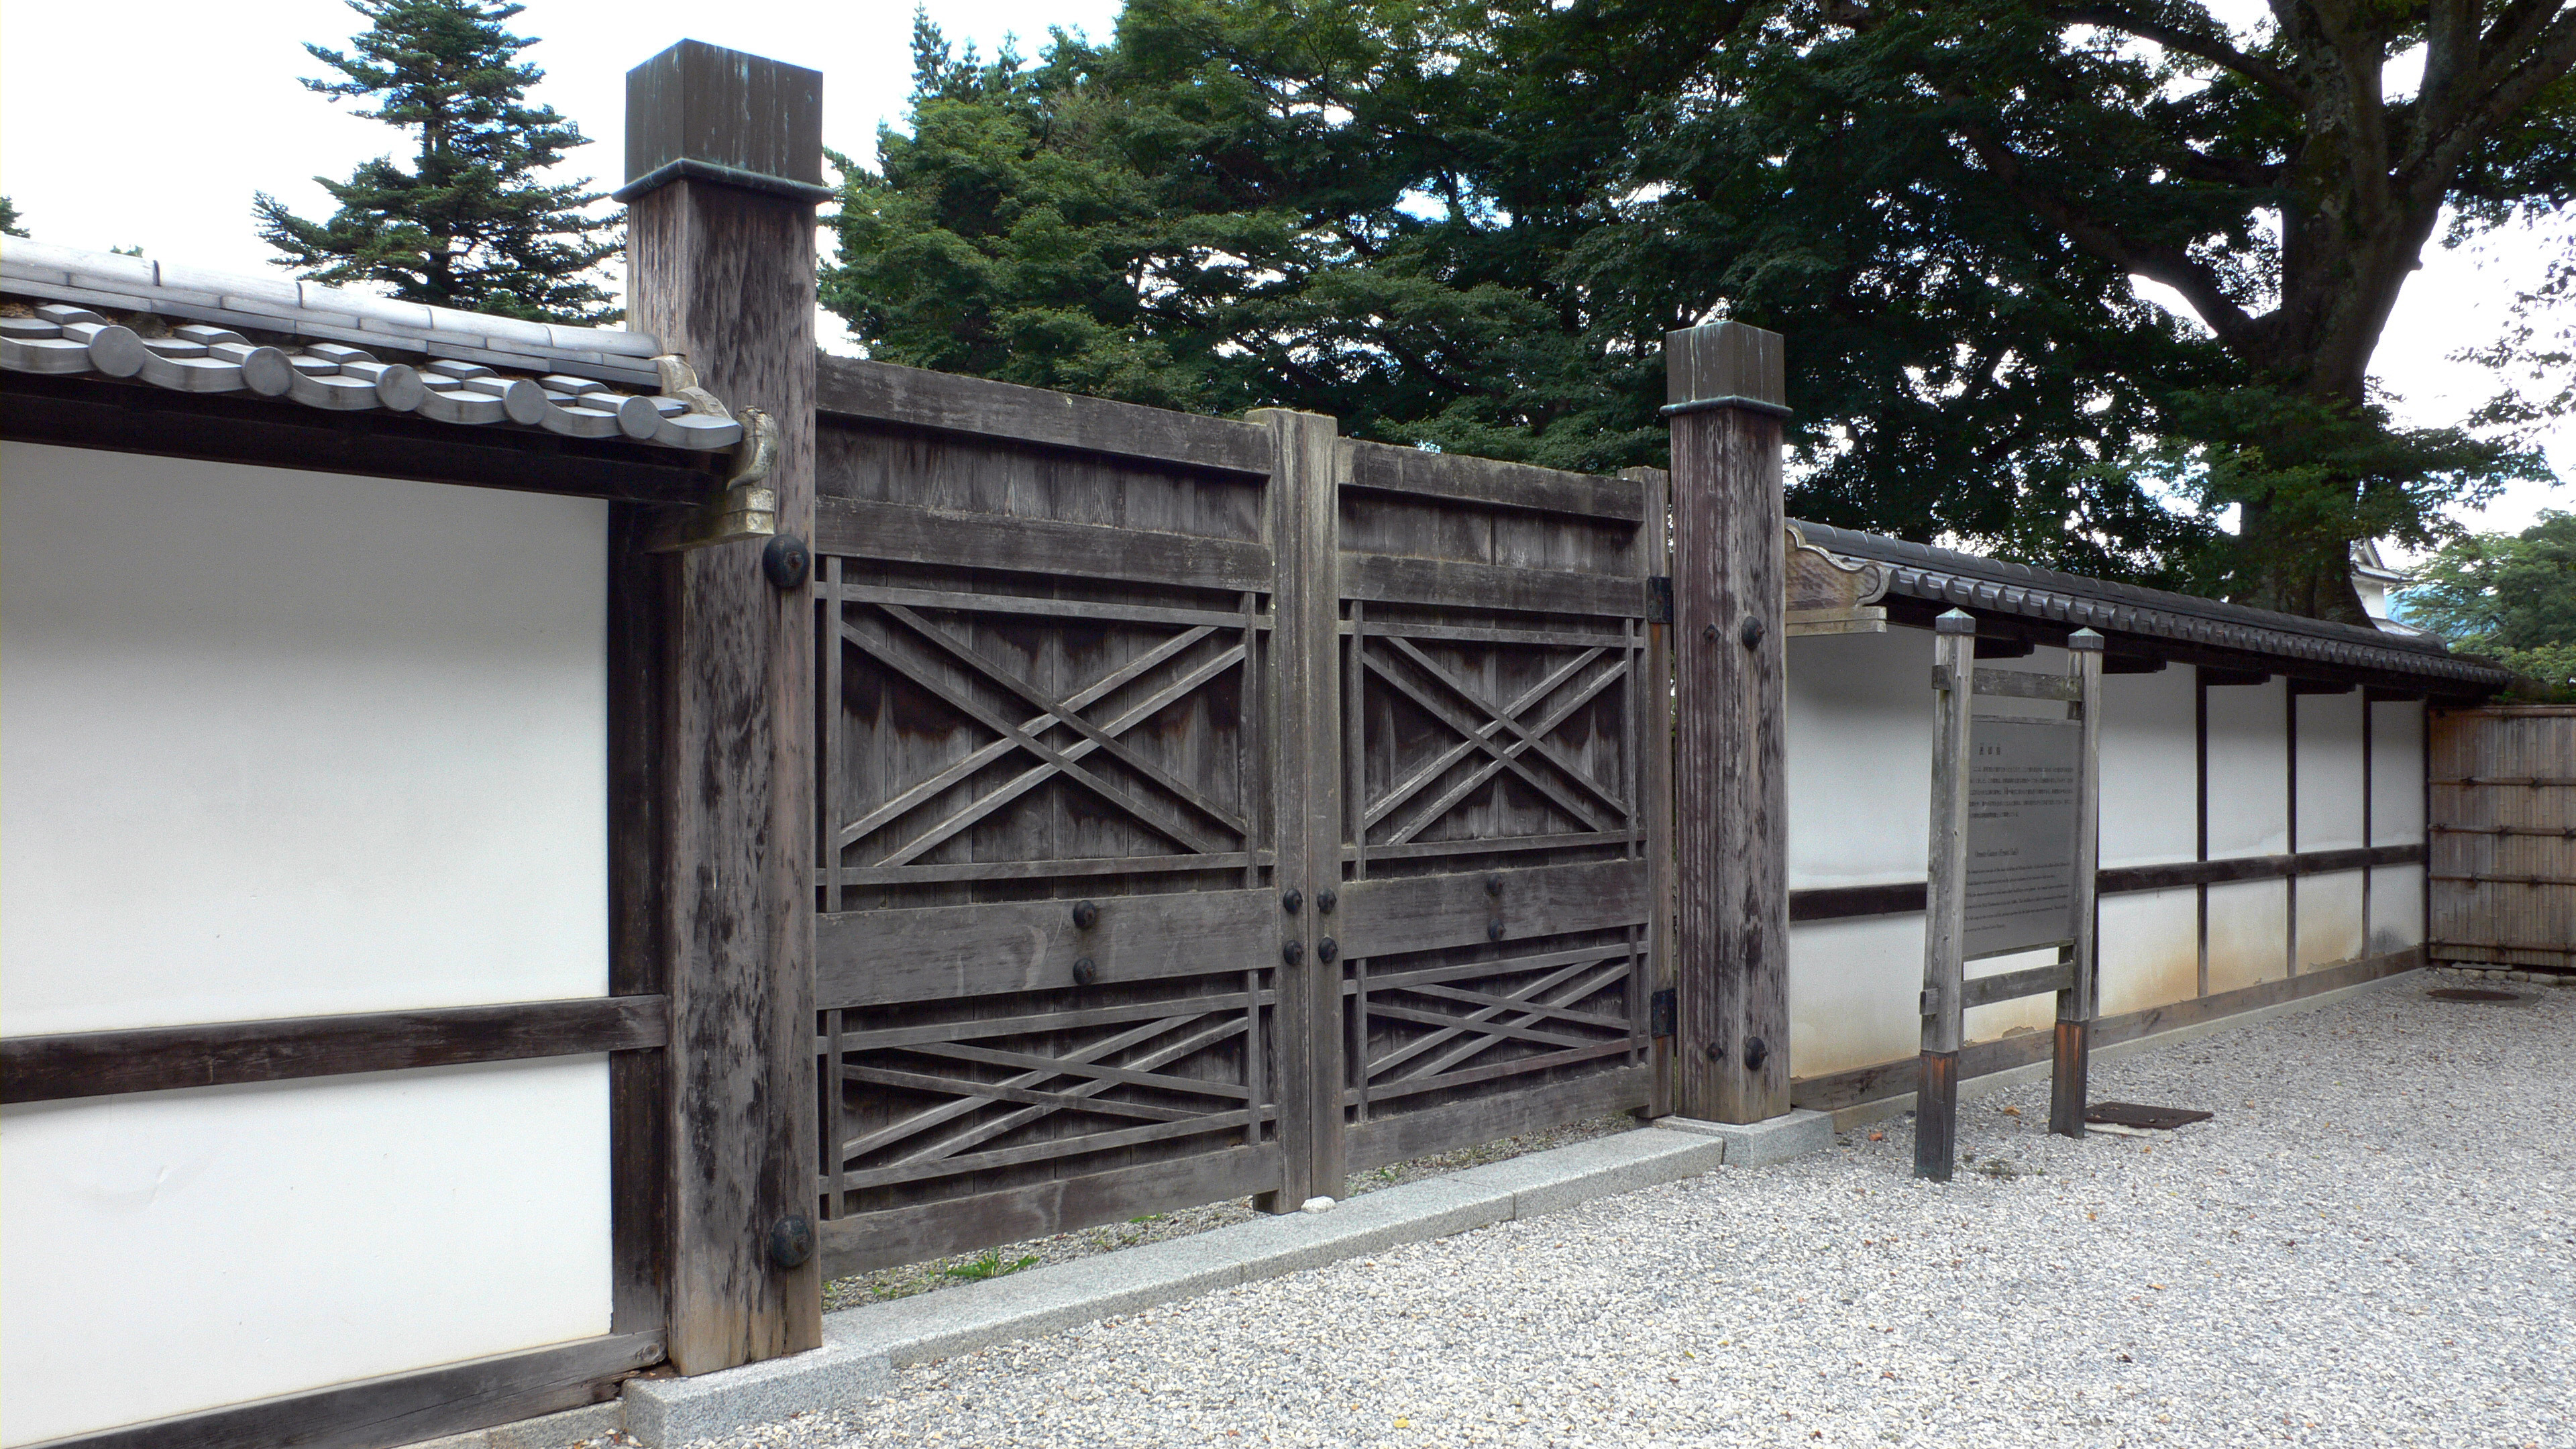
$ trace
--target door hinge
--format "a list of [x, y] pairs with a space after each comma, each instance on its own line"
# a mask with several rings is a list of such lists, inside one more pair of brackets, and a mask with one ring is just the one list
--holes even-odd
[[1677, 997], [1675, 988], [1665, 988], [1652, 992], [1650, 999], [1650, 1036], [1657, 1038], [1669, 1038], [1677, 1033]]
[[1645, 582], [1645, 600], [1646, 622], [1650, 624], [1671, 624], [1674, 620], [1674, 602], [1673, 579], [1670, 575], [1648, 576]]

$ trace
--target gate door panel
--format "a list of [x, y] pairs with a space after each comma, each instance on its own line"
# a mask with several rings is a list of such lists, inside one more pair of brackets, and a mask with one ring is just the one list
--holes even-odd
[[1282, 915], [1273, 883], [1261, 682], [1270, 622], [1268, 549], [1257, 542], [825, 498], [817, 527], [819, 766], [817, 994], [823, 1144], [818, 1185], [827, 1273], [848, 1273], [1281, 1186], [1271, 1041]]
[[1657, 880], [1649, 850], [1661, 824], [1646, 747], [1663, 729], [1662, 693], [1649, 676], [1644, 581], [1659, 560], [1660, 526], [1648, 532], [1651, 480], [1609, 480], [1356, 443], [1346, 445], [1340, 526], [1346, 785], [1342, 942], [1348, 1164], [1355, 1170], [1649, 1103]]

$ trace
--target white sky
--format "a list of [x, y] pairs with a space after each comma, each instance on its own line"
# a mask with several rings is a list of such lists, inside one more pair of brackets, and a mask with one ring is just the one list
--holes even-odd
[[[271, 253], [251, 232], [251, 194], [265, 189], [317, 219], [331, 210], [313, 175], [343, 176], [359, 161], [387, 152], [394, 133], [296, 85], [322, 68], [299, 48], [308, 39], [342, 49], [361, 23], [339, 0], [257, 0], [252, 5], [180, 0], [0, 0], [0, 184], [36, 237], [79, 247], [131, 246], [208, 267], [264, 272]], [[597, 143], [573, 155], [567, 177], [591, 176], [609, 190], [621, 180], [624, 72], [678, 39], [694, 38], [823, 70], [826, 145], [871, 160], [877, 125], [899, 120], [910, 82], [911, 3], [893, 0], [841, 5], [741, 0], [713, 7], [665, 0], [531, 0], [512, 28], [542, 41], [524, 56], [548, 72], [534, 96], [576, 120]], [[2452, 421], [2491, 392], [2486, 375], [2448, 360], [2448, 353], [2492, 339], [2516, 284], [2537, 272], [2543, 240], [2516, 233], [2464, 252], [2432, 251], [2404, 294], [2378, 352], [2376, 375], [2401, 398], [2400, 417], [2424, 425]], [[1051, 24], [1106, 36], [1119, 0], [929, 0], [928, 13], [955, 40], [975, 39], [988, 56], [1007, 32], [1034, 54]], [[2465, 521], [2478, 528], [2523, 528], [2543, 506], [2576, 507], [2564, 490], [2522, 488]], [[2559, 473], [2576, 476], [2576, 424], [2560, 424], [2547, 444]]]

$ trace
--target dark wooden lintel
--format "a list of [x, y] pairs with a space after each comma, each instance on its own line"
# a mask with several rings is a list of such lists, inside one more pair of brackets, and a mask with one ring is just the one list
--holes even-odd
[[2267, 670], [2216, 667], [2204, 665], [2200, 670], [2201, 682], [2212, 687], [2241, 686], [2255, 686], [2267, 683], [2273, 677]]
[[2026, 635], [1987, 634], [1981, 622], [1981, 630], [1975, 641], [1975, 657], [1979, 659], [2003, 659], [2027, 657], [2035, 652], [2036, 643]]
[[[2320, 875], [2382, 866], [2420, 864], [2427, 856], [2422, 843], [2102, 869], [2097, 874], [2097, 895], [2117, 895], [2207, 884]], [[1790, 892], [1790, 915], [1793, 923], [1919, 912], [1925, 909], [1926, 885], [1917, 881], [1869, 885], [1802, 889]]]
[[2337, 680], [2293, 677], [2288, 680], [2289, 693], [2296, 695], [2333, 695], [2350, 693], [2357, 687], [2356, 682], [2348, 678]]
[[661, 1047], [668, 1039], [668, 999], [651, 995], [366, 1013], [17, 1037], [0, 1041], [0, 1103], [13, 1104], [176, 1089]]
[[0, 372], [0, 436], [15, 441], [302, 470], [414, 480], [665, 505], [695, 505], [716, 489], [729, 454], [699, 455], [629, 443], [583, 440], [497, 426], [471, 427], [387, 412], [327, 412], [297, 404], [234, 394], [192, 395], [132, 382]]
[[2164, 672], [2169, 666], [2168, 659], [2131, 654], [2105, 654], [2102, 672], [2107, 675], [2132, 675]]

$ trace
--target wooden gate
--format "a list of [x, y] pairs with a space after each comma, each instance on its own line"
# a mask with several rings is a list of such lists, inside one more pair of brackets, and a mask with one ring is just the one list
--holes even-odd
[[2430, 958], [2496, 968], [2576, 969], [2576, 706], [2499, 706], [2480, 709], [2431, 711], [2428, 732]]
[[1663, 690], [1644, 605], [1661, 538], [1660, 479], [1604, 480], [1346, 442], [1312, 415], [1212, 420], [874, 364], [826, 362], [821, 378], [817, 525], [817, 1035], [822, 1133], [818, 1182], [827, 1272], [843, 1273], [1229, 1197], [1340, 1195], [1343, 1171], [1650, 1101], [1648, 1002], [1659, 955], [1651, 930]]

